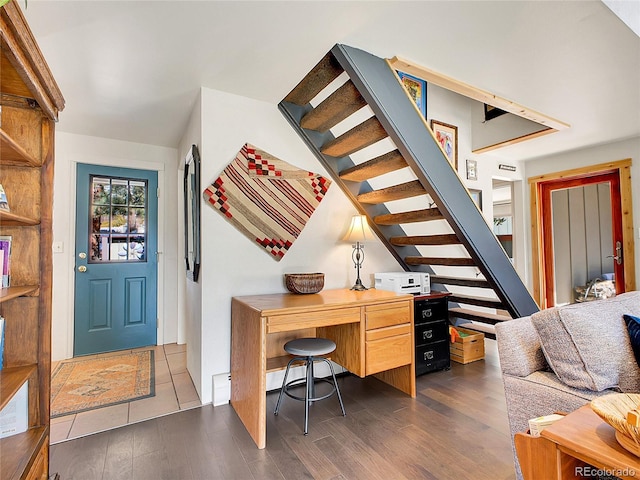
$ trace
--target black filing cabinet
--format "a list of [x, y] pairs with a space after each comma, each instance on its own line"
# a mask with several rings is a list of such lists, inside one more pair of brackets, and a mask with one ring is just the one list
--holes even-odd
[[414, 302], [415, 345], [416, 363], [416, 375], [420, 375], [431, 371], [450, 368], [448, 301], [449, 293], [431, 293], [433, 294], [416, 296]]

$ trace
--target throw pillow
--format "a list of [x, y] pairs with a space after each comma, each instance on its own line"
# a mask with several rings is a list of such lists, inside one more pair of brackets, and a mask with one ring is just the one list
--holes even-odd
[[623, 317], [625, 321], [631, 344], [637, 364], [640, 366], [640, 317], [635, 316], [626, 314]]
[[617, 388], [624, 392], [640, 392], [640, 369], [635, 361], [633, 352], [623, 318], [624, 314], [640, 315], [640, 292], [631, 292], [609, 299], [570, 305], [544, 310], [532, 315], [531, 320], [539, 336], [542, 349], [547, 361], [555, 373], [562, 382], [575, 388], [599, 391], [611, 388]]

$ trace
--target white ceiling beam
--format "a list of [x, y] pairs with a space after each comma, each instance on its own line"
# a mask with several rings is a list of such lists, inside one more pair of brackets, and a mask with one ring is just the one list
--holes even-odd
[[569, 124], [518, 104], [481, 89], [426, 68], [408, 60], [395, 56], [387, 62], [396, 70], [411, 74], [428, 82], [472, 99], [498, 108], [526, 119], [548, 127], [555, 130], [561, 130], [569, 128]]

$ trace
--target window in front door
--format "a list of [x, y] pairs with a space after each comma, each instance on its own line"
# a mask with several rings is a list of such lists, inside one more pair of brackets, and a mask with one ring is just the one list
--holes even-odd
[[134, 262], [146, 262], [147, 226], [146, 218], [148, 181], [144, 180], [91, 175], [89, 180], [91, 189], [90, 202], [90, 223], [89, 242], [90, 246], [89, 263]]

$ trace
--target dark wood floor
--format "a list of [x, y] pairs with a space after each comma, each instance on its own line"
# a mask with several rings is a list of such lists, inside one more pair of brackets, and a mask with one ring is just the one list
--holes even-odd
[[258, 450], [230, 406], [205, 406], [51, 446], [51, 473], [59, 472], [61, 480], [136, 479], [198, 480], [341, 479], [385, 480], [392, 479], [486, 480], [515, 479], [502, 384], [494, 341], [487, 340], [487, 354], [485, 360], [464, 365], [452, 363], [452, 370], [429, 373], [418, 378], [418, 397], [411, 399], [375, 379], [347, 376], [339, 379], [348, 416], [342, 418], [335, 396], [312, 406], [309, 436], [302, 435], [303, 405], [286, 397], [279, 416], [272, 415], [277, 395], [268, 393], [268, 412], [267, 449]]

